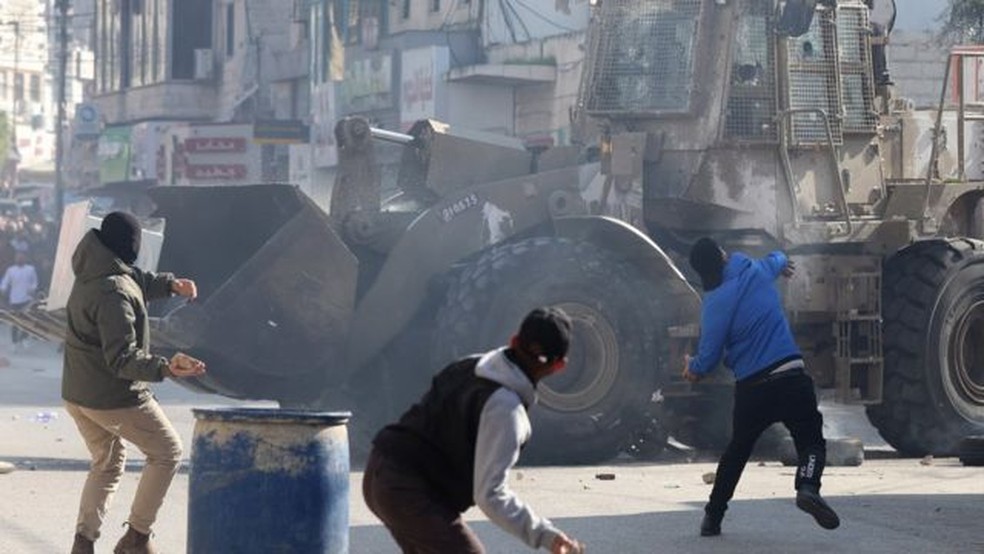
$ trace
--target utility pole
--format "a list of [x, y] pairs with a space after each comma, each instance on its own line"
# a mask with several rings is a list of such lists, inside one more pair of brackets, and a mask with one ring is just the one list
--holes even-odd
[[[12, 138], [15, 142], [16, 149], [16, 115], [19, 109], [16, 84], [19, 73], [20, 41], [20, 21], [13, 21], [11, 24], [14, 30], [14, 38], [15, 42], [14, 53], [14, 75], [10, 82], [12, 86], [11, 97], [11, 103], [12, 107], [8, 123], [12, 126]], [[24, 84], [22, 79], [22, 85]]]
[[[9, 143], [7, 152], [3, 152], [1, 157], [5, 160], [11, 151], [18, 152], [17, 139], [17, 118], [19, 110], [19, 104], [17, 96], [18, 92], [17, 83], [19, 73], [20, 47], [20, 21], [3, 22], [3, 24], [12, 26], [14, 34], [14, 57], [13, 76], [5, 85], [10, 87], [10, 109], [7, 114], [7, 119], [6, 123], [9, 128]], [[9, 183], [6, 194], [12, 196], [14, 187], [18, 184], [17, 170], [15, 170]], [[21, 80], [22, 90], [25, 84], [23, 78]]]
[[[14, 88], [12, 95], [14, 109], [11, 111], [8, 123], [11, 127], [10, 136], [10, 140], [13, 144], [13, 150], [20, 158], [17, 131], [18, 118], [23, 100], [23, 92], [27, 86], [24, 77], [21, 77], [21, 89], [17, 89], [16, 84], [19, 74], [20, 58], [20, 43], [21, 37], [19, 20], [12, 23], [14, 29], [15, 37], [14, 68], [14, 75], [12, 81]], [[19, 170], [15, 168], [9, 192], [12, 197], [15, 186], [19, 185]], [[22, 98], [17, 98], [18, 90], [21, 91]]]
[[58, 25], [58, 68], [57, 111], [55, 161], [56, 180], [55, 185], [56, 206], [55, 221], [59, 233], [64, 207], [64, 165], [66, 105], [68, 43], [68, 15], [70, 0], [56, 0], [56, 6], [59, 14]]

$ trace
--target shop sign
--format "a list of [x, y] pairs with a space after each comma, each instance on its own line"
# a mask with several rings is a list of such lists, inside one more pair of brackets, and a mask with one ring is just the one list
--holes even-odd
[[187, 164], [184, 168], [184, 174], [189, 179], [200, 181], [215, 181], [242, 180], [246, 178], [248, 170], [245, 164]]
[[367, 58], [352, 60], [347, 63], [344, 80], [338, 83], [341, 89], [345, 113], [353, 113], [392, 108], [394, 104], [392, 89], [392, 56], [389, 52], [374, 54]]
[[254, 123], [253, 138], [253, 142], [259, 144], [297, 144], [309, 142], [310, 137], [310, 131], [309, 127], [299, 120], [260, 120]]
[[247, 142], [245, 138], [241, 137], [194, 137], [185, 139], [185, 151], [188, 153], [199, 153], [203, 154], [208, 153], [239, 153], [246, 152], [247, 148]]

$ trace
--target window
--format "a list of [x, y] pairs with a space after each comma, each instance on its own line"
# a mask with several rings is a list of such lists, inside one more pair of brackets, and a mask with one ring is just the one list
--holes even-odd
[[347, 7], [345, 35], [344, 37], [345, 43], [350, 45], [360, 43], [361, 39], [360, 19], [367, 4], [372, 3], [358, 0], [350, 0]]
[[329, 44], [328, 35], [330, 31], [325, 3], [320, 2], [311, 5], [311, 22], [312, 36], [310, 41], [311, 49], [311, 72], [311, 81], [316, 84], [324, 83], [327, 79], [328, 55]]
[[681, 113], [690, 110], [691, 94], [694, 88], [694, 48], [697, 36], [701, 0], [607, 0], [602, 2], [597, 31], [609, 39], [600, 41], [593, 74], [589, 75], [590, 92], [586, 105], [588, 111], [604, 112]]
[[430, 8], [431, 12], [439, 12], [441, 8], [440, 1], [441, 0], [430, 0]]
[[357, 42], [363, 44], [369, 49], [374, 49], [378, 44], [379, 38], [382, 33], [386, 18], [386, 11], [385, 6], [382, 2], [370, 0], [360, 0], [357, 5], [358, 7], [358, 16], [357, 20], [350, 23], [355, 27], [350, 29], [350, 35], [354, 33], [358, 38]]
[[109, 3], [103, 1], [100, 5], [98, 16], [99, 20], [95, 26], [97, 35], [96, 48], [94, 55], [98, 68], [98, 81], [97, 88], [101, 93], [110, 90], [111, 71], [112, 55], [110, 47], [111, 41], [111, 37], [109, 9]]
[[773, 141], [777, 138], [775, 120], [776, 104], [774, 78], [773, 28], [772, 17], [773, 5], [772, 0], [758, 0], [746, 5], [746, 13], [742, 15], [735, 39], [731, 68], [730, 88], [725, 127], [725, 135], [730, 138]]
[[796, 113], [791, 118], [791, 138], [795, 144], [827, 144], [829, 140], [827, 133], [828, 125], [834, 144], [843, 144], [843, 127], [841, 99], [838, 93], [837, 64], [838, 50], [835, 40], [835, 24], [833, 11], [818, 11], [809, 30], [799, 37], [784, 39], [788, 63], [787, 96], [790, 109], [822, 110], [826, 117], [821, 117], [820, 112]]
[[119, 29], [116, 39], [118, 50], [119, 72], [117, 85], [120, 90], [129, 88], [133, 83], [134, 55], [134, 41], [135, 37], [134, 22], [132, 15], [132, 4], [121, 1], [119, 13], [113, 16], [119, 20]]
[[221, 13], [213, 13], [213, 6], [212, 2], [197, 0], [173, 0], [171, 5], [173, 16], [170, 20], [181, 24], [174, 26], [171, 43], [170, 78], [176, 80], [193, 79], [195, 74], [195, 49], [210, 49], [219, 45], [213, 46], [213, 17], [221, 17]]
[[16, 73], [14, 80], [14, 99], [17, 101], [22, 101], [24, 98], [24, 75], [21, 73]]
[[41, 98], [41, 87], [40, 76], [36, 74], [32, 74], [30, 77], [30, 92], [29, 90], [30, 97], [31, 102], [40, 102]]
[[152, 82], [159, 82], [163, 80], [161, 58], [161, 31], [159, 22], [160, 18], [160, 13], [159, 0], [153, 0], [152, 17], [152, 34], [151, 57], [151, 64], [152, 68], [151, 75]]
[[411, 0], [403, 0], [401, 14], [402, 19], [409, 19], [410, 15], [410, 4]]
[[840, 6], [837, 11], [837, 32], [842, 101], [844, 109], [844, 129], [849, 132], [875, 132], [877, 120], [874, 104], [874, 84], [872, 76], [870, 55], [871, 51], [870, 43], [868, 11], [864, 6]]
[[[141, 12], [135, 12], [134, 33], [134, 39], [139, 47], [135, 49], [133, 62], [134, 66], [134, 79], [138, 85], [149, 84], [148, 49], [148, 31], [149, 23], [147, 18]], [[137, 10], [136, 4], [133, 10]]]
[[226, 8], [225, 35], [225, 39], [226, 57], [232, 57], [235, 52], [235, 4], [230, 3]]
[[8, 96], [8, 75], [6, 71], [0, 71], [0, 98], [6, 99]]

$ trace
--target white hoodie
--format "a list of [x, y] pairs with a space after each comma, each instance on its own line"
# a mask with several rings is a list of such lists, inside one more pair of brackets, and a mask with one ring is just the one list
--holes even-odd
[[32, 265], [24, 263], [10, 266], [6, 271], [0, 283], [0, 290], [9, 294], [8, 299], [10, 304], [17, 305], [28, 303], [32, 300], [36, 291], [38, 284], [38, 280], [36, 270]]
[[526, 408], [536, 402], [535, 386], [520, 368], [504, 355], [505, 347], [483, 354], [476, 366], [476, 375], [504, 385], [487, 399], [480, 417], [476, 442], [473, 483], [473, 497], [476, 504], [492, 522], [520, 539], [533, 548], [543, 547], [549, 549], [560, 532], [549, 520], [540, 517], [508, 487], [508, 474], [519, 458], [521, 446], [529, 440], [532, 430]]

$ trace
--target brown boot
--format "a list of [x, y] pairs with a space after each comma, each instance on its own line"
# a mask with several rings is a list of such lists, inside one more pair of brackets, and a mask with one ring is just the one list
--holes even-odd
[[94, 554], [94, 541], [88, 539], [82, 535], [77, 533], [74, 538], [71, 554]]
[[117, 544], [113, 550], [114, 554], [155, 554], [158, 552], [150, 541], [150, 535], [138, 532], [129, 525], [127, 531]]

